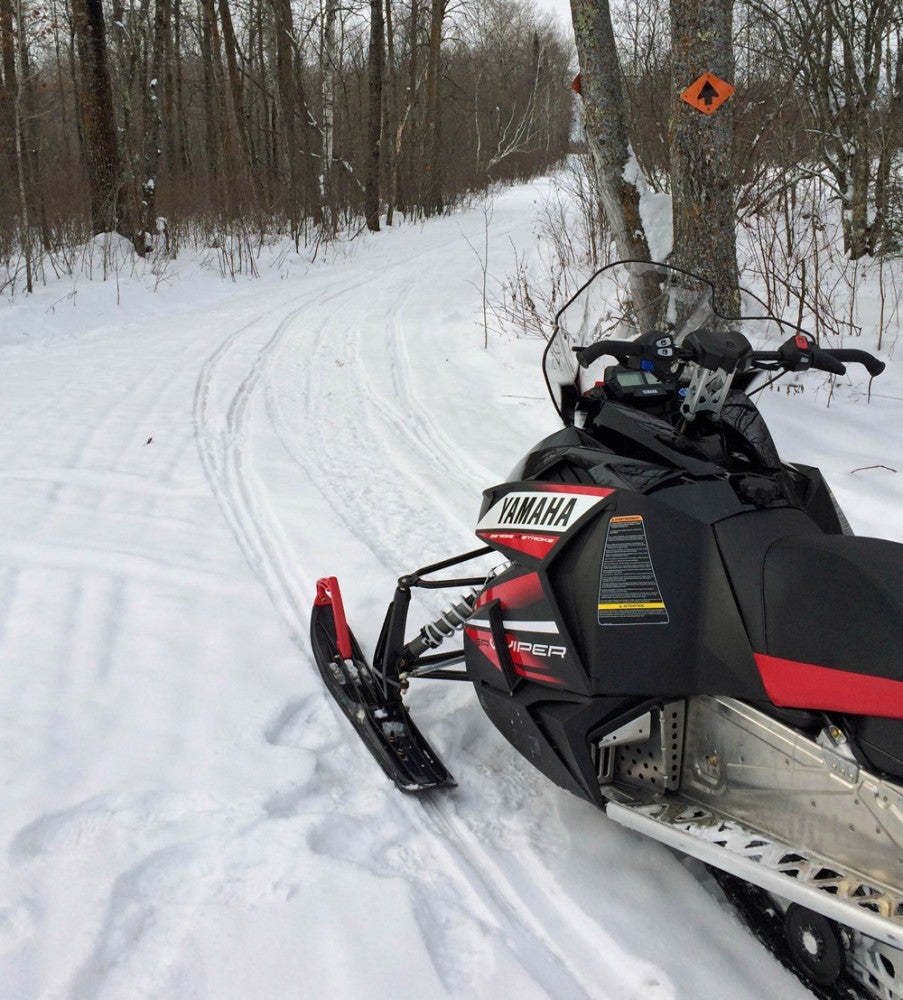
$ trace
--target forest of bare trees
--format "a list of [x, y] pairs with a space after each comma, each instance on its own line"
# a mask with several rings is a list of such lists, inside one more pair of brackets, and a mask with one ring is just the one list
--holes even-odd
[[568, 149], [572, 124], [570, 49], [565, 34], [524, 0], [487, 0], [478, 4], [437, 0], [82, 0], [0, 0], [0, 259], [74, 244], [97, 232], [116, 230], [134, 242], [137, 252], [188, 238], [218, 239], [238, 227], [257, 236], [288, 233], [299, 245], [367, 225], [374, 230], [399, 218], [432, 216], [493, 181], [529, 176], [554, 164]]
[[[740, 218], [758, 212], [775, 199], [793, 198], [795, 186], [815, 174], [831, 187], [844, 216], [844, 251], [852, 258], [900, 249], [903, 244], [903, 191], [899, 178], [903, 172], [903, 9], [900, 0], [741, 0], [729, 3], [719, 5], [733, 11], [733, 81], [738, 89], [732, 103], [734, 142], [732, 160], [735, 200]], [[702, 0], [646, 0], [612, 7], [631, 122], [631, 142], [648, 183], [658, 190], [668, 190], [672, 182], [671, 136], [673, 105], [671, 16], [675, 7], [681, 16], [705, 10]]]
[[[622, 256], [645, 255], [634, 173], [651, 189], [673, 194], [680, 247], [698, 246], [706, 271], [714, 274], [721, 262], [736, 275], [730, 238], [736, 222], [753, 225], [767, 213], [799, 216], [801, 187], [814, 178], [841, 209], [843, 253], [851, 259], [898, 251], [903, 245], [903, 4], [898, 0], [572, 0], [573, 25], [556, 24], [525, 0], [95, 0], [0, 0], [0, 264], [14, 261], [31, 286], [33, 259], [45, 268], [62, 249], [79, 245], [96, 232], [118, 231], [140, 253], [173, 253], [188, 241], [215, 245], [238, 234], [248, 244], [286, 235], [298, 246], [443, 212], [492, 183], [531, 176], [559, 162], [575, 138], [574, 39], [583, 73], [585, 124], [606, 226]], [[736, 95], [719, 115], [706, 120], [679, 102], [679, 91], [700, 69], [713, 67], [737, 86]], [[627, 213], [612, 223], [615, 202]], [[709, 207], [717, 189], [719, 213]], [[724, 240], [713, 236], [716, 217]]]

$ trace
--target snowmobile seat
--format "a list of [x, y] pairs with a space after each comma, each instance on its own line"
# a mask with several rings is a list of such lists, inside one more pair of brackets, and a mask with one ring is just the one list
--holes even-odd
[[[774, 657], [887, 680], [903, 682], [903, 545], [885, 540], [837, 535], [808, 534], [781, 538], [771, 544], [764, 556], [762, 571], [766, 648], [760, 651]], [[885, 705], [887, 717], [903, 718], [903, 683], [898, 696]], [[847, 686], [856, 686], [852, 677]]]
[[[864, 765], [903, 781], [903, 560], [903, 545], [884, 540], [832, 535], [807, 535], [780, 539], [768, 548], [763, 565], [766, 652], [773, 657], [829, 668], [824, 675], [823, 708], [836, 711], [846, 709], [846, 724]], [[870, 693], [870, 677], [900, 684], [880, 684]], [[868, 714], [862, 714], [863, 697], [870, 706]]]

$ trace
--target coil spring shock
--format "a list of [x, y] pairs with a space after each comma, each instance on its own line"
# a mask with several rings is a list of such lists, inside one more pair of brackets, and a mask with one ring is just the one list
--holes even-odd
[[446, 610], [433, 622], [423, 626], [420, 631], [419, 640], [423, 648], [436, 649], [447, 639], [463, 628], [467, 619], [473, 611], [476, 600], [480, 591], [475, 588], [461, 596], [457, 602], [453, 604]]

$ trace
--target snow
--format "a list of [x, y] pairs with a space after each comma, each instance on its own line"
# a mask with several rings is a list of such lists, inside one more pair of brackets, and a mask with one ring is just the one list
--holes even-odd
[[[78, 275], [0, 303], [0, 349], [5, 377], [0, 406], [0, 746], [4, 762], [0, 819], [0, 997], [7, 998], [458, 998], [803, 998], [808, 993], [755, 942], [697, 869], [552, 785], [514, 752], [483, 715], [468, 685], [425, 684], [411, 695], [416, 717], [460, 783], [454, 791], [424, 799], [407, 798], [390, 786], [325, 693], [307, 647], [308, 611], [319, 575], [339, 574], [351, 618], [364, 647], [372, 649], [395, 576], [469, 547], [482, 489], [503, 479], [521, 453], [556, 426], [539, 373], [540, 341], [494, 332], [483, 350], [480, 262], [467, 243], [481, 247], [489, 224], [489, 273], [501, 277], [513, 265], [511, 245], [532, 247], [535, 203], [555, 182], [546, 180], [499, 194], [488, 222], [482, 210], [362, 237], [314, 264], [273, 249], [256, 281], [235, 275], [218, 256], [179, 259], [156, 276], [114, 237], [82, 249]], [[763, 404], [786, 456], [824, 466], [856, 529], [903, 540], [900, 453], [903, 380], [895, 360], [871, 404], [849, 389], [825, 407], [825, 389], [791, 397], [769, 392]], [[416, 610], [425, 617], [442, 609], [430, 595]]]

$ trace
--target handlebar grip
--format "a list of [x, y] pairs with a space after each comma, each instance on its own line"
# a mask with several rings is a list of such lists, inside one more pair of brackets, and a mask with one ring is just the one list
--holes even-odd
[[812, 368], [838, 375], [842, 375], [846, 374], [846, 369], [840, 358], [836, 356], [836, 352], [826, 350], [819, 348], [815, 344], [811, 344], [810, 349], [812, 360]]
[[579, 365], [585, 368], [604, 355], [610, 355], [620, 360], [627, 357], [636, 357], [642, 355], [642, 346], [636, 342], [631, 341], [603, 340], [584, 348], [574, 348], [576, 356]]
[[872, 377], [879, 375], [884, 371], [886, 367], [885, 363], [867, 352], [859, 349], [834, 349], [823, 352], [830, 355], [841, 362], [861, 363]]

